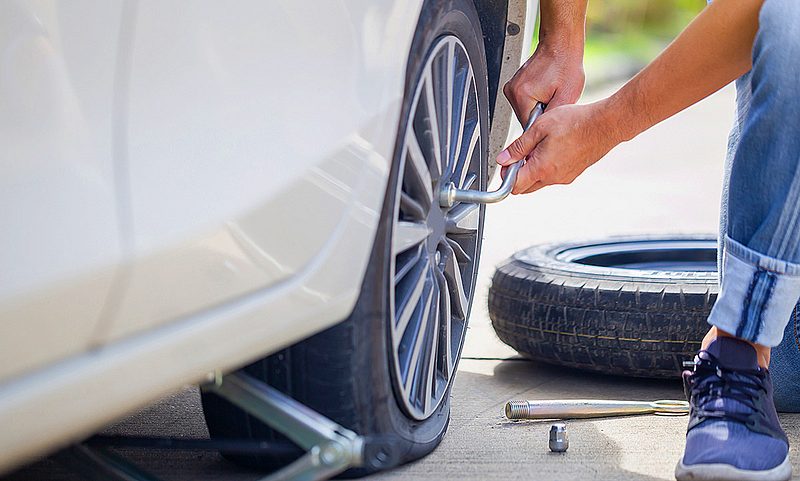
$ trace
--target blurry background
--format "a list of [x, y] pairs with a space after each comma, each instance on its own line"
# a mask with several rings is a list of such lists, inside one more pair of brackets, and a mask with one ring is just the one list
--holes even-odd
[[589, 1], [587, 15], [587, 39], [585, 55], [585, 66], [589, 88], [618, 80], [622, 77], [629, 78], [654, 57], [677, 35], [706, 4], [705, 0], [615, 0], [611, 1]]

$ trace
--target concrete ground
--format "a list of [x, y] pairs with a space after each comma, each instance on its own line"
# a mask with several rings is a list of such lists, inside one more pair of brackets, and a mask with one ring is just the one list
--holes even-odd
[[[651, 416], [569, 421], [570, 449], [562, 455], [547, 451], [548, 422], [505, 420], [502, 407], [510, 399], [605, 398], [638, 400], [679, 399], [683, 396], [679, 382], [637, 380], [583, 373], [521, 360], [494, 336], [485, 303], [494, 266], [519, 249], [538, 242], [634, 233], [715, 232], [727, 132], [733, 117], [733, 90], [729, 88], [611, 152], [607, 157], [570, 186], [551, 187], [533, 195], [513, 198], [488, 208], [479, 281], [464, 353], [452, 394], [452, 422], [443, 443], [433, 454], [418, 462], [369, 478], [375, 480], [484, 480], [488, 479], [631, 480], [669, 480], [681, 453], [687, 418]], [[160, 402], [112, 428], [108, 432], [195, 437], [206, 435], [196, 390], [190, 389]], [[214, 453], [130, 451], [131, 458], [155, 474], [170, 480], [256, 480], [260, 475], [234, 467]], [[8, 477], [5, 481], [35, 480], [66, 481], [81, 479], [49, 458]], [[794, 446], [800, 443], [800, 415], [783, 415], [781, 419]], [[792, 448], [792, 463], [800, 467], [800, 452]]]

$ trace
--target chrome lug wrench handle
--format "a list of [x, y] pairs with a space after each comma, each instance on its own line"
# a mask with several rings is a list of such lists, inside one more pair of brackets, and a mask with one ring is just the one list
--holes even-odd
[[[448, 208], [452, 207], [456, 202], [489, 204], [498, 202], [506, 198], [512, 191], [519, 170], [525, 161], [519, 161], [510, 165], [506, 173], [506, 176], [501, 185], [496, 191], [483, 191], [467, 189], [458, 189], [454, 182], [444, 183], [442, 184], [439, 191], [439, 202], [441, 207]], [[528, 131], [538, 117], [544, 112], [545, 105], [538, 101], [524, 127], [524, 131]]]

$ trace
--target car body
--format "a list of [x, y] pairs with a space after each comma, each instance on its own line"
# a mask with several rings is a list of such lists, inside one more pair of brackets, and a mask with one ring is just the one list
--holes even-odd
[[[0, 7], [0, 138], [4, 147], [0, 156], [0, 272], [0, 473], [82, 437], [170, 392], [240, 366], [336, 324], [353, 310], [370, 254], [392, 160], [408, 55], [423, 1], [280, 2], [78, 1], [5, 2]], [[527, 55], [536, 13], [535, 4], [514, 0], [481, 3], [482, 21], [494, 22], [494, 116], [490, 151], [496, 152], [505, 142], [512, 115], [496, 91]]]

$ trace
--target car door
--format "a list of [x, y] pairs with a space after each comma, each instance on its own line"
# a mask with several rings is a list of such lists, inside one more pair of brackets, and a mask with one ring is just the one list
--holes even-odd
[[114, 169], [114, 143], [118, 133], [113, 130], [117, 45], [122, 7], [121, 1], [23, 2], [0, 2], [0, 179], [0, 382], [87, 349], [109, 298], [121, 252], [120, 220], [117, 213], [117, 174]]
[[[320, 255], [347, 211], [360, 208], [353, 201], [367, 171], [375, 178], [374, 189], [382, 195], [388, 161], [374, 157], [372, 139], [362, 137], [363, 126], [385, 127], [373, 114], [386, 108], [384, 68], [365, 70], [362, 60], [367, 54], [377, 58], [385, 35], [379, 26], [391, 15], [392, 2], [343, 2], [245, 1], [232, 4], [217, 1], [171, 2], [141, 1], [126, 22], [132, 22], [127, 132], [131, 214], [134, 240], [129, 267], [130, 278], [111, 327], [99, 341], [107, 342], [171, 322], [274, 286], [298, 273]], [[371, 237], [375, 221], [373, 212], [363, 208], [365, 236]]]

